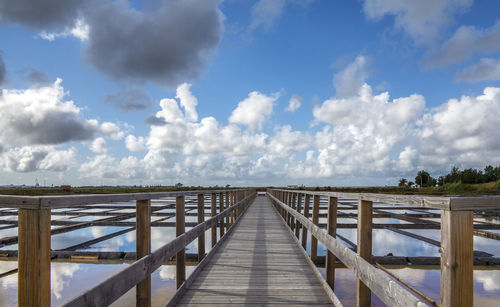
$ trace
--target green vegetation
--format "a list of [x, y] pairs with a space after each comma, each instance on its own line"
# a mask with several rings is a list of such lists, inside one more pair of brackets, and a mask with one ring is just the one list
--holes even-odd
[[433, 178], [429, 173], [423, 170], [419, 171], [414, 182], [409, 181], [405, 178], [401, 178], [398, 186], [411, 188], [415, 185], [419, 187], [436, 187], [434, 186], [444, 187], [448, 186], [452, 190], [461, 186], [458, 184], [480, 184], [492, 182], [498, 182], [500, 179], [500, 166], [494, 167], [490, 165], [484, 168], [485, 171], [471, 168], [462, 170], [456, 167], [453, 167], [450, 173], [446, 175], [437, 177], [438, 179]]

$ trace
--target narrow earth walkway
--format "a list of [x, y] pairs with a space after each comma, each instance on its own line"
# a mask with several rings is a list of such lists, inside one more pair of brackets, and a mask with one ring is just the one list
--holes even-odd
[[259, 196], [252, 203], [233, 231], [196, 278], [179, 302], [179, 306], [204, 306], [212, 304], [217, 306], [232, 305], [273, 305], [280, 304], [289, 306], [300, 305], [331, 306], [331, 302], [324, 291], [321, 284], [306, 261], [303, 254], [297, 245], [268, 198], [264, 196]]

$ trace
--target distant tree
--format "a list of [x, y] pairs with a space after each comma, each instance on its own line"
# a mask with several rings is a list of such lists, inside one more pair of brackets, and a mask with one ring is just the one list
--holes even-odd
[[183, 187], [183, 184], [179, 182], [180, 183], [176, 183], [175, 186], [176, 188], [180, 188]]
[[230, 184], [228, 184], [224, 187], [229, 188], [230, 186]]
[[407, 179], [403, 178], [401, 178], [398, 185], [400, 187], [407, 187], [408, 185]]
[[429, 173], [424, 170], [420, 170], [415, 178], [415, 183], [420, 187], [428, 187], [435, 186], [437, 182], [433, 177], [431, 177]]
[[415, 185], [415, 183], [411, 181], [408, 182], [408, 187], [411, 188]]
[[439, 175], [438, 180], [437, 182], [438, 186], [442, 186], [444, 185], [446, 181], [445, 180], [445, 176], [440, 176]]

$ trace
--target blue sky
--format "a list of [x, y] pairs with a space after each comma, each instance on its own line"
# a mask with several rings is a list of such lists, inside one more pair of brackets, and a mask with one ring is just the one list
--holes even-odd
[[500, 164], [500, 99], [500, 2], [463, 0], [403, 1], [377, 0], [343, 1], [311, 0], [216, 0], [79, 1], [43, 0], [34, 5], [29, 1], [0, 1], [0, 184], [32, 184], [36, 182], [58, 185], [143, 184], [241, 185], [297, 184], [338, 186], [395, 184], [400, 177], [413, 177], [418, 170], [425, 169], [435, 176], [448, 172], [452, 166], [481, 168], [488, 164]]

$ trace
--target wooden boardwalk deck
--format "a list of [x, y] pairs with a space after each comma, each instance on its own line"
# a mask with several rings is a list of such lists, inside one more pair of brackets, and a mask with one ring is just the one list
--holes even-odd
[[201, 270], [179, 301], [179, 306], [232, 305], [299, 305], [332, 306], [331, 302], [305, 256], [267, 197], [257, 197], [237, 224], [206, 265]]

